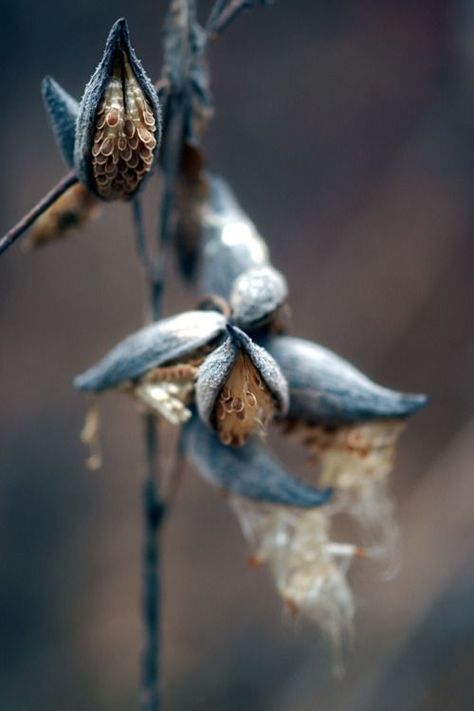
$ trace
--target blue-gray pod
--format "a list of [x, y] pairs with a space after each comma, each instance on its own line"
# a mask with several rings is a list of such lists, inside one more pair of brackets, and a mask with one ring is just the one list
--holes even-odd
[[229, 300], [233, 321], [245, 330], [257, 329], [270, 323], [278, 314], [286, 303], [288, 296], [288, 288], [286, 280], [280, 272], [269, 265], [258, 267], [252, 267], [238, 276], [233, 285]]
[[202, 244], [200, 287], [204, 293], [215, 294], [228, 299], [234, 280], [243, 272], [252, 267], [267, 265], [269, 261], [268, 248], [253, 223], [239, 205], [229, 185], [219, 175], [208, 175], [209, 192], [207, 202], [202, 212]]
[[274, 336], [263, 339], [262, 344], [275, 359], [280, 367], [288, 383], [290, 394], [289, 417], [326, 425], [339, 425], [379, 419], [405, 418], [427, 404], [426, 395], [400, 393], [377, 385], [349, 363], [331, 351], [317, 344], [288, 336]]
[[45, 77], [42, 83], [42, 93], [43, 99], [57, 145], [60, 152], [68, 167], [72, 168], [74, 160], [74, 147], [77, 118], [79, 113], [79, 103], [71, 96], [51, 77]]
[[216, 429], [223, 444], [228, 445], [241, 446], [253, 432], [262, 433], [275, 414], [284, 415], [288, 407], [288, 391], [287, 384], [276, 362], [264, 349], [257, 345], [239, 328], [228, 325], [229, 337], [212, 353], [206, 359], [200, 367], [196, 387], [196, 401], [199, 414], [207, 425]]
[[127, 381], [139, 378], [152, 369], [162, 365], [175, 362], [210, 344], [225, 332], [226, 320], [224, 316], [216, 312], [190, 311], [154, 323], [131, 335], [121, 342], [93, 367], [75, 378], [74, 384], [79, 390], [98, 392], [115, 387]]
[[184, 438], [183, 443], [185, 456], [194, 464], [198, 472], [211, 484], [230, 493], [262, 502], [267, 502], [302, 508], [311, 508], [327, 503], [331, 495], [331, 489], [320, 490], [301, 482], [285, 471], [277, 461], [260, 442], [253, 440], [238, 449], [227, 447], [220, 443], [216, 435], [205, 427], [195, 415], [185, 426], [183, 434]]
[[151, 171], [156, 160], [161, 136], [160, 108], [155, 88], [145, 73], [131, 45], [126, 20], [120, 19], [112, 27], [106, 45], [103, 57], [87, 86], [79, 105], [55, 82], [47, 77], [43, 84], [43, 95], [59, 148], [68, 165], [73, 167], [79, 180], [94, 194], [103, 200], [128, 199], [135, 194]]

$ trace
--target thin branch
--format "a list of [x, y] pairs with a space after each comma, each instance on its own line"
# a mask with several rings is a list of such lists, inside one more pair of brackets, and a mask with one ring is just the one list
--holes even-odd
[[75, 172], [71, 171], [59, 181], [57, 185], [49, 192], [0, 240], [0, 255], [8, 249], [17, 239], [21, 237], [36, 220], [63, 194], [72, 186], [78, 182]]
[[[252, 9], [256, 0], [217, 0], [212, 9], [206, 24], [206, 31], [209, 37], [213, 37], [219, 34], [231, 24], [231, 23], [241, 12]], [[266, 5], [271, 4], [266, 0], [261, 0], [261, 4]]]

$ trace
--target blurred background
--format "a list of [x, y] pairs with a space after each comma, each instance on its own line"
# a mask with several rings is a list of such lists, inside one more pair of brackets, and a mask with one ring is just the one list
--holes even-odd
[[[358, 607], [354, 648], [343, 681], [331, 677], [329, 654], [317, 631], [303, 621], [287, 621], [267, 573], [247, 567], [248, 550], [230, 509], [189, 470], [165, 536], [163, 649], [165, 710], [287, 711], [474, 708], [474, 333], [472, 329], [474, 301], [474, 6], [470, 0], [377, 1], [279, 0], [273, 8], [243, 15], [212, 48], [213, 83], [217, 112], [205, 143], [210, 166], [224, 174], [271, 246], [274, 265], [284, 269], [289, 280], [295, 333], [334, 348], [379, 382], [398, 389], [431, 393], [432, 405], [413, 419], [401, 442], [392, 484], [402, 523], [402, 569], [396, 580], [387, 583], [359, 562], [351, 574]], [[129, 400], [114, 393], [101, 401], [104, 466], [98, 473], [84, 470], [85, 451], [78, 440], [86, 405], [71, 386], [71, 379], [142, 322], [144, 294], [127, 207], [115, 204], [81, 234], [27, 256], [16, 246], [0, 260], [1, 393], [0, 430], [0, 708], [14, 711], [103, 709], [135, 709], [141, 644], [140, 589], [142, 451], [139, 420]], [[129, 17], [133, 42], [149, 73], [157, 77], [160, 65], [160, 28], [166, 0], [126, 2], [3, 0], [0, 45], [2, 71], [0, 232], [4, 232], [60, 178], [64, 171], [41, 105], [41, 77], [50, 73], [77, 97], [100, 57], [109, 26], [120, 14]], [[168, 313], [192, 305], [196, 297], [171, 276], [165, 301]], [[153, 220], [153, 188], [149, 189], [147, 218]]]

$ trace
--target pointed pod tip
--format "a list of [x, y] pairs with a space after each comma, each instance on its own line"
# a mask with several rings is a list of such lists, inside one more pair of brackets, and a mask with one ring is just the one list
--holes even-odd
[[234, 345], [239, 348], [244, 345], [248, 345], [251, 340], [248, 335], [239, 328], [231, 323], [227, 323], [226, 327], [230, 337]]
[[403, 413], [401, 414], [408, 416], [427, 406], [430, 402], [430, 396], [423, 394], [407, 394], [402, 397]]

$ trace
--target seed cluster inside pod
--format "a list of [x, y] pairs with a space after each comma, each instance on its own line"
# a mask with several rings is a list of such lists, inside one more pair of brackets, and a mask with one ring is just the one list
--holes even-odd
[[92, 153], [92, 170], [98, 194], [105, 199], [127, 199], [136, 191], [144, 175], [150, 171], [153, 163], [153, 156], [156, 145], [156, 121], [152, 110], [138, 82], [125, 52], [120, 49], [116, 52], [111, 78], [106, 87], [96, 115], [96, 130], [93, 138]]
[[220, 392], [215, 405], [215, 423], [221, 442], [225, 445], [242, 446], [253, 431], [263, 435], [266, 426], [272, 418], [275, 411], [275, 400], [249, 357], [241, 351], [234, 364], [227, 380]]
[[134, 387], [133, 393], [145, 406], [163, 417], [172, 424], [177, 425], [184, 423], [190, 418], [191, 412], [186, 406], [191, 399], [194, 387], [194, 382], [197, 376], [198, 369], [196, 364], [184, 363], [175, 365], [155, 368], [142, 378]]

